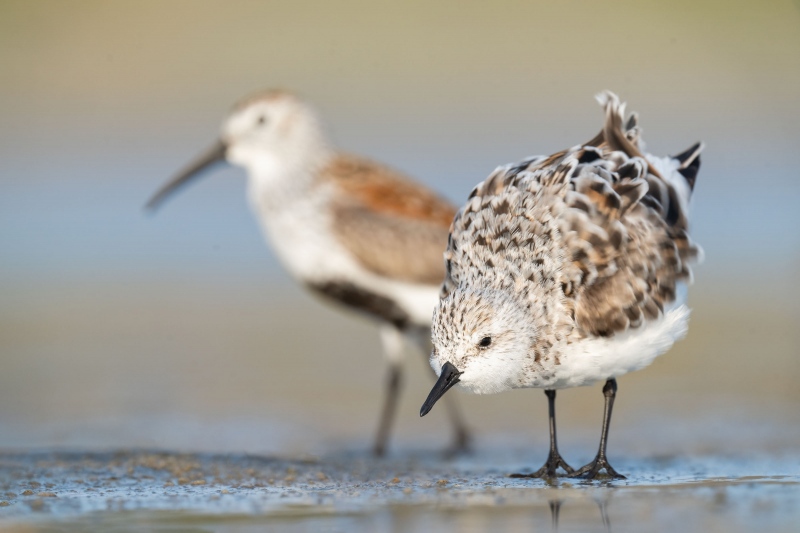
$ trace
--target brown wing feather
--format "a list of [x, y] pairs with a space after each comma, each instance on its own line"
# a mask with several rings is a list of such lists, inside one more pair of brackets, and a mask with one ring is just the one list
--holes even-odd
[[[571, 208], [562, 220], [562, 230], [573, 260], [564, 270], [566, 285], [574, 291], [576, 323], [581, 329], [594, 335], [607, 336], [642, 324], [644, 320], [657, 318], [666, 305], [676, 300], [676, 283], [692, 277], [688, 263], [700, 253], [687, 233], [688, 217], [677, 200], [675, 187], [652, 167], [622, 130], [622, 109], [616, 99], [609, 99], [606, 104], [606, 123], [603, 132], [607, 142], [598, 159], [578, 166], [570, 181], [573, 188], [564, 199]], [[636, 128], [634, 120], [627, 123]]]
[[334, 183], [337, 192], [333, 206], [334, 230], [340, 240], [365, 268], [382, 276], [412, 283], [439, 284], [444, 276], [443, 253], [446, 245], [448, 228], [455, 213], [455, 207], [424, 186], [382, 165], [352, 156], [338, 156], [326, 167], [323, 174]]
[[[689, 278], [691, 273], [687, 263], [695, 254], [696, 250], [685, 235], [676, 235], [659, 215], [644, 205], [638, 204], [619, 220], [593, 204], [587, 213], [582, 202], [580, 208], [572, 207], [580, 214], [564, 217], [562, 231], [572, 256], [563, 273], [575, 300], [575, 319], [580, 328], [593, 335], [607, 336], [642, 324], [643, 320], [656, 318], [668, 303], [674, 302], [677, 282]], [[682, 251], [679, 245], [682, 240], [688, 252]]]

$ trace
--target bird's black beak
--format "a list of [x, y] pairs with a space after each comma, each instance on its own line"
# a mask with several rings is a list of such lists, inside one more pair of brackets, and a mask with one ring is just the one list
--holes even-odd
[[199, 176], [202, 172], [217, 163], [224, 161], [227, 147], [223, 141], [219, 140], [213, 145], [201, 154], [181, 171], [173, 178], [159, 189], [146, 204], [145, 209], [149, 211], [153, 211], [159, 207], [169, 196], [194, 178]]
[[432, 408], [437, 401], [451, 388], [459, 381], [459, 377], [462, 373], [453, 365], [447, 361], [443, 366], [439, 377], [421, 408], [420, 413], [421, 417], [425, 416]]

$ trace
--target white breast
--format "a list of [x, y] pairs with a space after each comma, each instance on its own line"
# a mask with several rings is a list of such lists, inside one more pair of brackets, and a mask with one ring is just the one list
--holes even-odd
[[259, 179], [253, 179], [251, 174], [248, 190], [250, 204], [260, 223], [263, 231], [284, 266], [292, 276], [304, 283], [348, 282], [369, 291], [394, 300], [417, 324], [429, 326], [434, 306], [438, 300], [438, 286], [409, 283], [377, 275], [363, 268], [333, 233], [328, 205], [333, 191], [325, 186], [302, 187], [303, 177], [298, 177], [294, 184], [278, 183], [262, 175]]

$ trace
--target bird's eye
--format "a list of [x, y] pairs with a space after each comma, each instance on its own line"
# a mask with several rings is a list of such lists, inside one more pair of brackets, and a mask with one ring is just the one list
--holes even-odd
[[491, 345], [492, 340], [491, 337], [486, 337], [482, 338], [479, 344], [480, 347], [485, 348]]
[[264, 125], [267, 121], [267, 119], [265, 115], [260, 115], [257, 119], [256, 123], [260, 126]]

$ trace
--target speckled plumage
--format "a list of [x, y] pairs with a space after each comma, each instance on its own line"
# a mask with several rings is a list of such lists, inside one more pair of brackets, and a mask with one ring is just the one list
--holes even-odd
[[[445, 257], [447, 273], [433, 321], [434, 350], [430, 361], [437, 373], [447, 361], [460, 370], [460, 385], [476, 393], [488, 393], [521, 387], [556, 389], [589, 384], [643, 367], [685, 334], [689, 312], [681, 298], [681, 285], [692, 277], [689, 263], [701, 253], [688, 235], [688, 204], [699, 164], [700, 144], [675, 157], [660, 158], [643, 154], [636, 115], [624, 122], [624, 105], [610, 92], [598, 97], [606, 112], [604, 128], [593, 140], [549, 157], [534, 157], [517, 164], [500, 167], [474, 190], [453, 221]], [[479, 346], [482, 339], [490, 338], [490, 346]]]

